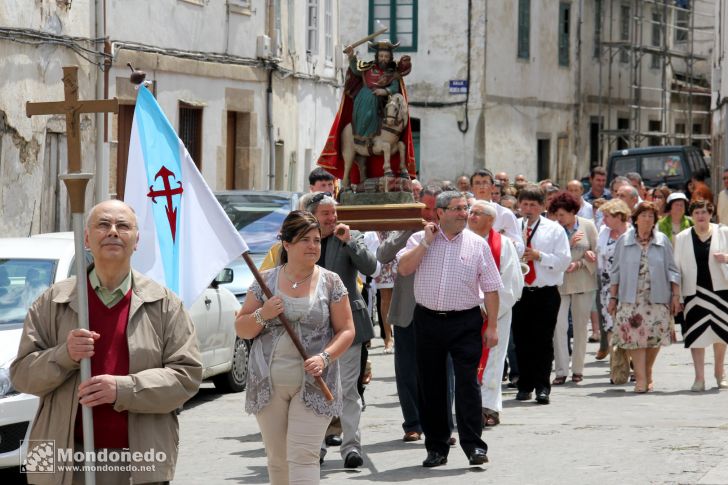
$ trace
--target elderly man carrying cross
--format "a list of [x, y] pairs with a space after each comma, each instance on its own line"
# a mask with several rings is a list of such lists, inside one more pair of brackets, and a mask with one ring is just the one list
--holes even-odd
[[[25, 321], [17, 358], [11, 365], [11, 378], [17, 390], [39, 396], [41, 403], [31, 431], [31, 440], [55, 440], [55, 447], [78, 451], [83, 449], [80, 406], [93, 407], [95, 451], [119, 452], [125, 449], [155, 457], [153, 462], [103, 462], [96, 458], [96, 465], [118, 467], [133, 464], [132, 471], [96, 471], [96, 482], [103, 485], [169, 482], [173, 479], [178, 447], [178, 423], [174, 411], [197, 392], [202, 376], [202, 367], [194, 327], [179, 298], [169, 290], [131, 269], [130, 261], [139, 237], [135, 216], [129, 205], [113, 200], [100, 203], [89, 211], [84, 242], [93, 254], [95, 263], [84, 276], [88, 283], [89, 330], [77, 329], [78, 303], [75, 277], [57, 283], [42, 294], [31, 306]], [[64, 466], [53, 474], [28, 473], [28, 483], [84, 484], [83, 471], [70, 471], [65, 467], [84, 463], [55, 463]], [[92, 378], [80, 381], [79, 362], [84, 358], [91, 358]]]

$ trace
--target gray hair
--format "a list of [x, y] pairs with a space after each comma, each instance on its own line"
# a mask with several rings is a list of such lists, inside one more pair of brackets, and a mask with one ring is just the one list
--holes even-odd
[[640, 174], [636, 172], [629, 172], [625, 174], [625, 176], [628, 180], [640, 183], [642, 182], [642, 178]]
[[423, 189], [421, 193], [421, 197], [426, 196], [431, 196], [435, 198], [437, 198], [442, 192], [442, 190], [440, 186], [436, 185], [428, 185], [423, 188]]
[[444, 191], [438, 195], [436, 199], [436, 203], [435, 207], [443, 209], [447, 208], [452, 200], [457, 199], [465, 199], [465, 196], [461, 192], [455, 191]]
[[639, 193], [637, 190], [637, 189], [630, 185], [629, 186], [625, 185], [623, 185], [620, 189], [620, 191], [622, 187], [628, 187], [631, 197], [635, 198], [635, 199], [639, 198]]
[[493, 218], [497, 218], [497, 212], [495, 207], [493, 204], [483, 200], [477, 200], [471, 205], [471, 209], [477, 207], [482, 208], [484, 215], [489, 216]]
[[299, 207], [303, 210], [313, 213], [316, 211], [319, 205], [330, 205], [335, 206], [337, 203], [335, 199], [327, 192], [311, 192], [313, 193], [308, 193], [301, 197], [299, 203]]
[[628, 184], [631, 185], [630, 180], [623, 176], [618, 176], [614, 178], [610, 184], [610, 188], [614, 191], [615, 187], [618, 185]]

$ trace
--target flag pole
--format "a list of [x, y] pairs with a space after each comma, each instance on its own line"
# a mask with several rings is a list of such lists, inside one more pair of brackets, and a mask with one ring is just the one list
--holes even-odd
[[[293, 329], [290, 323], [282, 312], [277, 318], [281, 321], [285, 329], [302, 358], [306, 360], [310, 357], [304, 348], [298, 336]], [[270, 299], [273, 295], [263, 280], [255, 264], [251, 258], [248, 251], [241, 254], [266, 297]], [[333, 401], [334, 397], [325, 382], [321, 376], [314, 376], [314, 379], [328, 401]]]
[[[76, 284], [76, 289], [78, 301], [78, 328], [89, 330], [88, 292], [87, 273], [84, 244], [84, 229], [85, 195], [87, 184], [93, 175], [89, 173], [72, 172], [58, 177], [65, 183], [70, 200], [72, 224], [74, 236]], [[84, 477], [86, 485], [95, 485], [95, 451], [93, 417], [93, 408], [81, 405], [83, 442], [84, 446]], [[83, 383], [92, 377], [91, 359], [87, 357], [80, 360], [80, 379]]]

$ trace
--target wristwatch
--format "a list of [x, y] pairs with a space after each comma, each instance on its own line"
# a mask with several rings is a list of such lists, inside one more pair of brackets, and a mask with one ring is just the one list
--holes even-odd
[[324, 368], [328, 367], [330, 364], [330, 354], [326, 351], [324, 349], [324, 351], [319, 354], [319, 355], [322, 359], [324, 364]]

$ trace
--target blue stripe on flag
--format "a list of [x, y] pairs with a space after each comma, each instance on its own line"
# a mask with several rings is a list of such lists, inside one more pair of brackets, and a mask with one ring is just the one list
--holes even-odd
[[[135, 112], [146, 169], [147, 184], [155, 191], [165, 191], [165, 178], [157, 175], [163, 166], [175, 174], [167, 177], [170, 189], [177, 188], [182, 179], [179, 138], [165, 116], [152, 94], [144, 87], [140, 87]], [[162, 259], [167, 287], [179, 295], [179, 260], [180, 256], [179, 233], [182, 198], [180, 194], [172, 195], [172, 207], [176, 209], [176, 218], [177, 238], [173, 240], [167, 209], [168, 200], [166, 196], [158, 196], [154, 199], [156, 203], [152, 203], [157, 239]]]

